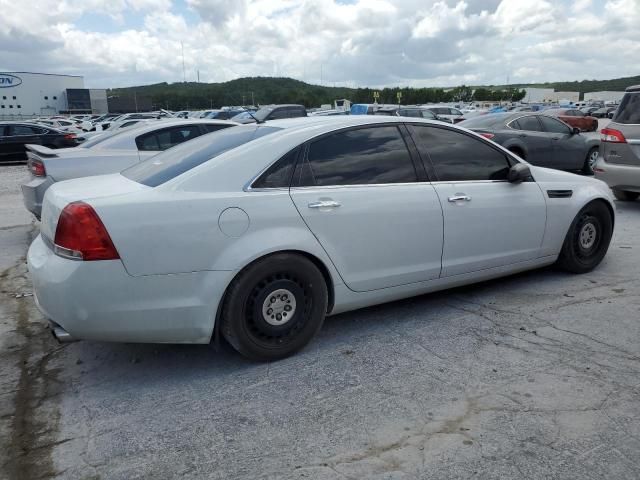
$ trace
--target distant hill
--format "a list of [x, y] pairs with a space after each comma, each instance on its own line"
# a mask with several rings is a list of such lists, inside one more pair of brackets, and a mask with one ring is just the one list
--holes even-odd
[[[433, 88], [403, 88], [395, 87], [382, 89], [334, 87], [314, 85], [286, 77], [247, 77], [220, 83], [199, 83], [193, 82], [163, 83], [141, 86], [113, 89], [108, 91], [108, 96], [129, 96], [138, 95], [150, 97], [154, 109], [164, 108], [172, 110], [216, 108], [227, 105], [240, 105], [280, 103], [296, 103], [311, 107], [332, 103], [334, 99], [346, 98], [356, 103], [372, 103], [374, 90], [380, 92], [379, 103], [397, 103], [397, 93], [401, 92], [401, 102], [405, 104], [426, 103], [467, 99], [468, 87], [458, 87], [453, 89]], [[553, 82], [538, 84], [521, 84], [489, 86], [481, 86], [481, 92], [491, 92], [487, 98], [474, 98], [477, 100], [517, 99], [522, 97], [518, 89], [529, 87], [553, 88], [558, 91], [578, 91], [582, 93], [594, 91], [613, 90], [620, 91], [631, 85], [640, 84], [640, 76], [606, 80], [587, 80], [571, 82]]]

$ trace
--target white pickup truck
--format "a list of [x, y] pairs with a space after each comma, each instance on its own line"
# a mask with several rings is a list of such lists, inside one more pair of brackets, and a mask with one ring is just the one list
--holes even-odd
[[58, 149], [52, 149], [38, 145], [27, 145], [28, 168], [32, 177], [25, 183], [21, 185], [25, 207], [39, 219], [45, 191], [55, 182], [82, 177], [116, 173], [132, 165], [145, 160], [176, 145], [208, 133], [237, 125], [236, 122], [216, 120], [184, 119], [170, 119], [134, 127], [112, 134], [104, 134], [88, 140], [79, 147]]

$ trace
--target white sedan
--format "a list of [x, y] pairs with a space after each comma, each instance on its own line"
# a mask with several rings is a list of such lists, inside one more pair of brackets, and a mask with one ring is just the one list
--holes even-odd
[[28, 261], [38, 306], [53, 323], [54, 333], [60, 340], [83, 339], [128, 342], [207, 343], [220, 334], [243, 355], [260, 360], [278, 359], [301, 349], [320, 330], [324, 316], [554, 264], [574, 273], [588, 272], [600, 263], [607, 251], [613, 231], [614, 209], [609, 188], [599, 180], [529, 165], [498, 145], [464, 129], [451, 125], [413, 118], [366, 116], [341, 116], [291, 119], [231, 128], [191, 141], [117, 174], [57, 183], [46, 192], [40, 234], [29, 248]]
[[43, 198], [48, 188], [56, 182], [70, 179], [118, 172], [127, 167], [143, 161], [179, 144], [218, 130], [238, 125], [234, 122], [215, 120], [200, 120], [171, 119], [157, 120], [111, 133], [107, 132], [86, 141], [78, 147], [59, 149], [52, 149], [39, 145], [27, 145], [28, 169], [31, 177], [21, 186], [24, 206], [38, 218], [40, 217]]

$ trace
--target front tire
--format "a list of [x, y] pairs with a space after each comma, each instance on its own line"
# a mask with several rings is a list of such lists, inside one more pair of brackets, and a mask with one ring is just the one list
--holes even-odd
[[253, 360], [268, 361], [284, 358], [294, 353], [306, 345], [321, 328], [326, 314], [328, 301], [327, 286], [323, 275], [313, 262], [302, 256], [295, 254], [279, 253], [261, 259], [248, 266], [232, 281], [225, 296], [221, 321], [221, 331], [226, 340], [241, 354]]
[[613, 229], [613, 223], [611, 214], [608, 208], [601, 201], [595, 201], [585, 206], [577, 215], [573, 221], [566, 236], [557, 264], [560, 268], [573, 273], [586, 273], [594, 269], [603, 259], [608, 249], [611, 240]]
[[635, 201], [640, 195], [640, 193], [613, 189], [613, 193], [616, 199], [617, 199], [621, 201]]

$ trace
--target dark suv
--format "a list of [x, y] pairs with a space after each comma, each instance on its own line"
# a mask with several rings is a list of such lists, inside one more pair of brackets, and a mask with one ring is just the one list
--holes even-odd
[[22, 162], [27, 160], [25, 145], [30, 144], [42, 145], [51, 148], [57, 148], [74, 147], [78, 145], [77, 139], [75, 133], [63, 132], [50, 127], [31, 123], [21, 122], [0, 122], [0, 163], [15, 162]]
[[640, 195], [640, 85], [627, 87], [624, 96], [611, 122], [601, 130], [601, 144], [598, 158], [594, 171], [597, 178], [606, 182], [612, 189], [614, 194], [618, 200], [636, 200]]

